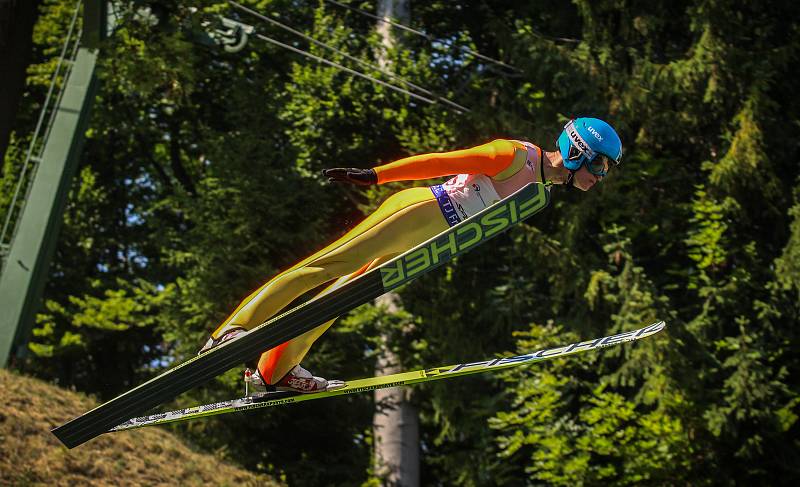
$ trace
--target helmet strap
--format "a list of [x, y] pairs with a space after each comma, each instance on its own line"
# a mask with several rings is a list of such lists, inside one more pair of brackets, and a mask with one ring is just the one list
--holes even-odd
[[570, 187], [574, 187], [574, 177], [576, 170], [569, 169], [569, 175], [565, 183], [565, 186]]

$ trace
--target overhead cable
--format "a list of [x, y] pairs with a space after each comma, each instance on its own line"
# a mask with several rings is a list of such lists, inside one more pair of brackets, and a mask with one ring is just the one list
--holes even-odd
[[354, 70], [340, 64], [315, 55], [284, 43], [259, 33], [255, 33], [255, 37], [292, 51], [296, 53], [310, 58], [327, 65], [332, 66], [356, 76], [360, 77], [379, 84], [393, 90], [407, 95], [430, 104], [436, 104], [435, 100], [421, 96], [403, 88], [390, 84], [366, 74]]
[[362, 9], [345, 4], [335, 0], [324, 0], [327, 2], [358, 13], [400, 29], [414, 34], [424, 38], [432, 42], [438, 42], [453, 48], [458, 49], [468, 54], [480, 59], [502, 66], [513, 71], [520, 71], [519, 69], [500, 60], [484, 55], [465, 46], [457, 45], [450, 41], [437, 38], [420, 30], [413, 28], [392, 20], [387, 17], [378, 16]]
[[314, 44], [334, 52], [364, 67], [373, 69], [426, 95], [433, 98], [437, 101], [451, 106], [462, 112], [469, 112], [469, 109], [453, 101], [438, 95], [420, 86], [390, 72], [378, 66], [368, 63], [332, 46], [307, 35], [302, 32], [240, 4], [232, 0], [228, 0], [228, 3], [241, 10], [262, 20], [301, 37]]

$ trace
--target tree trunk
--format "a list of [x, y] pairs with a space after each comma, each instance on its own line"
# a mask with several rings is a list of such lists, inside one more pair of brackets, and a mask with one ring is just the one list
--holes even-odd
[[[409, 399], [410, 390], [403, 388], [375, 390], [376, 408], [373, 421], [375, 474], [379, 477], [384, 485], [411, 487], [419, 486], [420, 480], [419, 421], [418, 412]], [[381, 338], [382, 345], [375, 371], [377, 376], [401, 372], [399, 357], [390, 349], [389, 336], [385, 333]], [[406, 20], [408, 16], [408, 0], [380, 0], [378, 4], [378, 16]], [[377, 56], [379, 65], [390, 70], [390, 62], [386, 54], [394, 46], [395, 41], [389, 24], [378, 21], [376, 28], [381, 38], [383, 49]], [[376, 300], [376, 304], [385, 306], [390, 313], [396, 313], [400, 306], [399, 296], [395, 293], [390, 293]]]
[[[409, 16], [408, 0], [380, 0], [377, 9], [377, 15], [382, 18], [385, 17], [402, 21], [406, 21]], [[381, 43], [385, 50], [378, 55], [378, 63], [383, 68], [388, 68], [390, 63], [386, 56], [386, 52], [394, 47], [396, 42], [392, 31], [393, 27], [386, 22], [378, 21], [376, 26], [376, 30], [381, 38]]]
[[[380, 477], [384, 485], [408, 487], [415, 487], [419, 485], [420, 478], [419, 433], [419, 420], [417, 411], [410, 401], [408, 388], [376, 389], [375, 394], [376, 408], [373, 421], [375, 462], [375, 475]], [[383, 375], [401, 372], [398, 356], [391, 349], [386, 336], [384, 334], [379, 358], [376, 364], [376, 375]], [[386, 306], [390, 314], [398, 311], [399, 296], [393, 292], [376, 299], [376, 304]]]

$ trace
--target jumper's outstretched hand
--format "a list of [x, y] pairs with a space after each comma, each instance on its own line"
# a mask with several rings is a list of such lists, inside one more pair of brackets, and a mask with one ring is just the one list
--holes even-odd
[[324, 177], [327, 177], [329, 182], [348, 183], [365, 186], [369, 185], [378, 184], [377, 173], [372, 169], [344, 168], [332, 168], [323, 170]]

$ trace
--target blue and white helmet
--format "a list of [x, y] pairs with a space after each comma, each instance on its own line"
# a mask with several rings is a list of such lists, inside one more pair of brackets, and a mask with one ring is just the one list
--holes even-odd
[[581, 117], [568, 122], [558, 139], [557, 143], [563, 159], [564, 166], [572, 171], [577, 171], [585, 164], [590, 173], [604, 177], [611, 165], [619, 165], [622, 158], [622, 144], [618, 135], [612, 126], [600, 119]]

